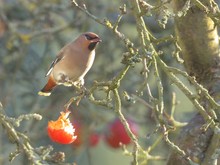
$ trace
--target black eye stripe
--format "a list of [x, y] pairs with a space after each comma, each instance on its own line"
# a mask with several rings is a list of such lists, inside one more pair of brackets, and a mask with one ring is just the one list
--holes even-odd
[[92, 40], [96, 38], [99, 38], [95, 36], [96, 37], [92, 37], [87, 34], [85, 34], [86, 39], [88, 40]]

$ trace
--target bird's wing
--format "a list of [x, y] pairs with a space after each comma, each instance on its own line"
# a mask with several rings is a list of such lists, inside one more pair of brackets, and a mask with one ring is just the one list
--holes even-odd
[[46, 75], [47, 78], [48, 74], [49, 76], [52, 71], [55, 65], [64, 58], [63, 52], [60, 52], [58, 56], [56, 58], [51, 64]]

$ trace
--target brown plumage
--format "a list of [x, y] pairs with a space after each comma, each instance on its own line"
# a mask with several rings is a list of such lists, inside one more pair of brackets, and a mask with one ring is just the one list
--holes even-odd
[[47, 77], [48, 75], [48, 81], [47, 83], [42, 90], [38, 93], [39, 95], [48, 96], [50, 95], [52, 91], [56, 86], [61, 84], [67, 86], [77, 85], [78, 84], [83, 85], [84, 83], [84, 77], [86, 74], [90, 69], [94, 61], [95, 55], [95, 49], [97, 45], [101, 40], [97, 34], [90, 32], [86, 32], [77, 37], [76, 39], [65, 46], [61, 49], [56, 58], [52, 63], [46, 75]]

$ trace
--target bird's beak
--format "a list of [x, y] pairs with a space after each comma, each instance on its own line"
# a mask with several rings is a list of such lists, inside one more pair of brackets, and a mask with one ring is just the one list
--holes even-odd
[[91, 41], [97, 43], [99, 42], [102, 42], [102, 40], [98, 37], [94, 39]]
[[94, 50], [95, 48], [98, 44], [98, 43], [102, 41], [99, 37], [97, 37], [91, 40], [89, 45], [88, 48], [90, 51]]

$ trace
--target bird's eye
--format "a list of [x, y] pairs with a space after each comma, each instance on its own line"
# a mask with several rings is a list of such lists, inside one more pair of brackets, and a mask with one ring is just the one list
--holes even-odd
[[94, 38], [86, 34], [85, 35], [85, 36], [87, 40], [91, 40], [94, 39]]

